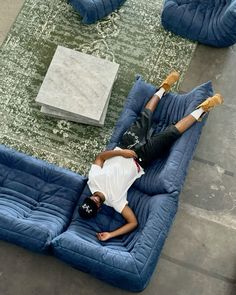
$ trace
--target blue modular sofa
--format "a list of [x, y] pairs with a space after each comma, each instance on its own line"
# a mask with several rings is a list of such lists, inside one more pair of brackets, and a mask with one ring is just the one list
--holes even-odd
[[226, 47], [236, 43], [236, 0], [165, 0], [161, 18], [164, 28], [176, 34], [204, 44], [219, 47]]
[[[128, 192], [128, 201], [138, 218], [139, 226], [133, 233], [104, 242], [97, 240], [95, 232], [112, 230], [125, 223], [122, 216], [109, 207], [104, 205], [97, 217], [90, 220], [83, 220], [78, 215], [78, 206], [90, 193], [84, 178], [79, 175], [17, 152], [0, 145], [0, 238], [35, 251], [47, 253], [49, 251], [60, 259], [113, 285], [132, 291], [141, 291], [146, 287], [153, 272], [165, 240], [178, 207], [178, 196], [186, 174], [187, 168], [199, 138], [205, 119], [201, 123], [197, 123], [183, 135], [175, 144], [168, 155], [164, 158], [155, 162], [146, 170], [146, 174], [135, 182]], [[182, 95], [171, 93], [162, 98], [154, 116], [157, 131], [161, 130], [172, 122], [177, 121], [184, 115], [189, 113], [203, 100], [212, 94], [211, 82], [196, 87], [192, 92]], [[115, 128], [108, 146], [109, 150], [115, 147], [125, 129], [134, 121], [147, 100], [156, 91], [155, 87], [144, 82], [139, 76], [129, 94], [127, 102]]]
[[90, 24], [94, 23], [104, 17], [108, 15], [112, 12], [120, 7], [125, 1], [126, 0], [68, 0], [67, 2], [72, 5], [75, 10], [78, 11], [82, 18], [82, 22], [86, 24]]

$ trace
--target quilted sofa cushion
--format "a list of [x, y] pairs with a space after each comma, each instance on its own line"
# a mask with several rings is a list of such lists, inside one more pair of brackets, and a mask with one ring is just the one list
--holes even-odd
[[161, 18], [164, 28], [177, 34], [199, 42], [205, 44], [218, 47], [224, 47], [232, 45], [236, 42], [236, 0], [183, 0], [165, 0]]
[[[54, 255], [76, 267], [118, 287], [133, 291], [141, 291], [146, 287], [153, 272], [165, 240], [177, 209], [179, 191], [184, 179], [189, 161], [192, 157], [194, 149], [200, 136], [201, 129], [205, 121], [197, 124], [176, 142], [169, 154], [165, 159], [155, 162], [146, 170], [146, 174], [131, 187], [128, 192], [128, 200], [129, 204], [136, 214], [139, 225], [132, 233], [103, 242], [96, 239], [96, 233], [102, 231], [111, 231], [124, 224], [124, 220], [120, 214], [110, 207], [103, 205], [97, 217], [90, 220], [82, 220], [78, 214], [78, 207], [76, 208], [69, 229], [52, 241]], [[201, 101], [212, 93], [211, 83], [209, 82], [198, 87], [189, 94], [181, 95], [171, 93], [163, 97], [154, 115], [154, 119], [157, 131], [161, 130], [174, 120], [181, 118], [183, 114], [188, 114]], [[116, 125], [108, 148], [112, 149], [117, 145], [123, 133], [136, 118], [147, 100], [154, 94], [156, 87], [143, 81], [141, 77], [138, 77], [128, 96], [124, 109]], [[79, 201], [78, 206], [85, 197], [92, 194], [86, 186]]]
[[85, 179], [79, 175], [58, 167], [56, 167], [45, 162], [17, 152], [1, 145], [0, 148], [0, 239], [11, 242], [35, 251], [45, 252], [48, 248], [52, 239], [64, 231], [67, 227], [69, 223], [78, 199], [85, 184]]
[[80, 15], [81, 15], [83, 19], [83, 23], [88, 24], [94, 23], [112, 12], [120, 7], [125, 1], [126, 0], [68, 0], [68, 4], [69, 2], [77, 12], [78, 11]]

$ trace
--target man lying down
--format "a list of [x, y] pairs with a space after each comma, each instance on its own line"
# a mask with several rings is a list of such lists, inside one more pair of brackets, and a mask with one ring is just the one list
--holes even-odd
[[203, 116], [213, 108], [223, 102], [223, 97], [219, 94], [209, 97], [202, 103], [191, 113], [175, 124], [169, 126], [158, 134], [150, 135], [150, 129], [152, 125], [152, 115], [162, 97], [179, 78], [179, 74], [174, 71], [169, 74], [160, 86], [157, 91], [149, 100], [138, 118], [128, 129], [123, 135], [119, 145], [113, 150], [101, 152], [96, 158], [90, 169], [88, 177], [88, 185], [92, 193], [92, 196], [86, 198], [79, 208], [79, 213], [82, 218], [90, 218], [95, 217], [100, 208], [103, 203], [112, 207], [124, 217], [126, 224], [115, 230], [110, 232], [103, 232], [97, 233], [97, 237], [101, 242], [133, 231], [138, 225], [137, 219], [132, 209], [128, 206], [127, 197], [127, 191], [137, 178], [141, 177], [144, 173], [144, 169], [151, 163], [164, 155], [171, 147], [176, 140], [189, 128], [198, 121]]

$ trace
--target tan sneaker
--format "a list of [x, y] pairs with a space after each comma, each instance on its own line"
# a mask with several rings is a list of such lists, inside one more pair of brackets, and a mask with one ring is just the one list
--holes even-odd
[[205, 111], [203, 112], [208, 112], [216, 106], [222, 104], [224, 100], [222, 95], [220, 94], [215, 94], [214, 96], [210, 97], [209, 97], [202, 103], [198, 106], [197, 107], [196, 109], [201, 108]]
[[160, 86], [161, 89], [161, 87], [165, 89], [165, 92], [169, 91], [171, 87], [174, 83], [178, 81], [180, 76], [178, 72], [174, 71], [172, 71], [166, 78], [162, 83]]

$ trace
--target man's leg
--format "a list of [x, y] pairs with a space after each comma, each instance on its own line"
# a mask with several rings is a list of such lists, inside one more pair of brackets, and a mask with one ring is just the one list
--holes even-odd
[[157, 92], [152, 96], [145, 106], [143, 110], [138, 118], [128, 129], [123, 135], [119, 145], [122, 148], [134, 149], [138, 144], [138, 146], [143, 145], [146, 141], [147, 136], [152, 124], [152, 115], [156, 108], [161, 98], [165, 92], [169, 91], [172, 85], [179, 79], [179, 74], [173, 70], [166, 78], [162, 83], [159, 88]]
[[220, 94], [216, 94], [212, 97], [210, 97], [197, 107], [197, 109], [192, 112], [192, 113], [185, 117], [175, 124], [175, 126], [181, 134], [185, 132], [188, 129], [203, 116], [213, 108], [218, 105], [222, 104], [223, 102], [223, 98]]
[[156, 93], [152, 96], [145, 106], [145, 108], [150, 110], [153, 113], [155, 110], [158, 104], [158, 103], [164, 94], [164, 93], [168, 92], [173, 84], [178, 81], [179, 77], [180, 76], [178, 72], [174, 71], [170, 73], [162, 83], [160, 86], [160, 87]]
[[207, 99], [201, 104], [190, 114], [182, 119], [174, 125], [170, 125], [163, 131], [153, 136], [148, 140], [146, 144], [136, 151], [140, 165], [145, 168], [155, 160], [164, 156], [169, 150], [173, 144], [182, 134], [202, 117], [206, 113], [216, 106], [223, 103], [223, 97], [219, 94], [214, 95], [214, 96]]

